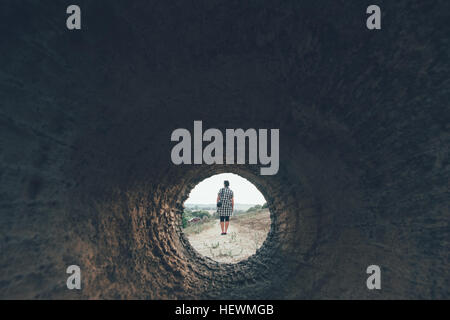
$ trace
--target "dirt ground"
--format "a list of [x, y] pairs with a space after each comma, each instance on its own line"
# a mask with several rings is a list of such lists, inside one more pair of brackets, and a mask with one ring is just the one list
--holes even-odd
[[266, 209], [253, 213], [249, 213], [231, 217], [230, 224], [227, 235], [221, 235], [221, 231], [218, 219], [204, 224], [190, 227], [184, 230], [191, 244], [198, 252], [219, 262], [228, 263], [235, 263], [245, 259], [254, 254], [264, 241], [270, 229], [270, 212]]

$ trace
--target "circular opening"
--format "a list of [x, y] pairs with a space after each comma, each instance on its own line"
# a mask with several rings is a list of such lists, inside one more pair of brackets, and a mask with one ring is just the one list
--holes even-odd
[[[230, 173], [223, 173], [214, 175], [201, 181], [193, 188], [184, 204], [182, 219], [182, 230], [193, 248], [202, 255], [222, 263], [236, 263], [244, 260], [256, 253], [264, 242], [270, 230], [271, 221], [269, 209], [266, 200], [261, 192], [248, 180], [236, 174]], [[227, 188], [224, 184], [225, 180], [230, 184]], [[221, 206], [217, 208], [217, 202], [221, 202]]]

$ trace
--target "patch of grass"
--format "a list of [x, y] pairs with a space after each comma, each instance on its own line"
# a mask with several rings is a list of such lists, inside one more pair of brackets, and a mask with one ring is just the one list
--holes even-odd
[[184, 233], [188, 235], [191, 234], [198, 234], [205, 230], [210, 228], [213, 225], [211, 221], [209, 220], [205, 220], [207, 221], [201, 221], [186, 227], [183, 231], [184, 231]]
[[236, 232], [232, 232], [231, 234], [230, 232], [230, 242], [235, 242], [237, 240], [237, 236]]
[[215, 249], [219, 247], [220, 243], [218, 241], [216, 244], [212, 243], [211, 246], [212, 249]]
[[261, 247], [264, 238], [265, 238], [265, 234], [264, 236], [260, 233], [256, 232], [255, 231], [252, 235], [253, 244], [255, 251], [259, 248]]
[[219, 254], [215, 255], [215, 257], [225, 257], [232, 258], [238, 256], [242, 253], [243, 249], [239, 250], [241, 251], [237, 253], [233, 253], [231, 249], [230, 250], [226, 250], [224, 251], [220, 250]]

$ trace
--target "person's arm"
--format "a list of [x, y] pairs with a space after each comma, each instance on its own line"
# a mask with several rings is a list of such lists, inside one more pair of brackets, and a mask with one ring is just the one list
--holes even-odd
[[232, 208], [232, 212], [234, 209], [234, 196], [231, 200]]

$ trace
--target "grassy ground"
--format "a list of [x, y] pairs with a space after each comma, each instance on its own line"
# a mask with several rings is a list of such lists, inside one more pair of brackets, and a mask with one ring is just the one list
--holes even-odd
[[193, 224], [183, 229], [184, 233], [187, 235], [191, 235], [198, 234], [212, 227], [218, 223], [218, 220], [212, 218], [204, 222], [200, 222], [195, 224]]
[[203, 223], [192, 225], [184, 229], [184, 231], [193, 247], [200, 253], [213, 259], [220, 262], [233, 263], [243, 260], [254, 254], [264, 241], [270, 228], [270, 214], [267, 208], [258, 211], [231, 217], [230, 224], [227, 235], [221, 235], [221, 231], [218, 219], [211, 220]]

